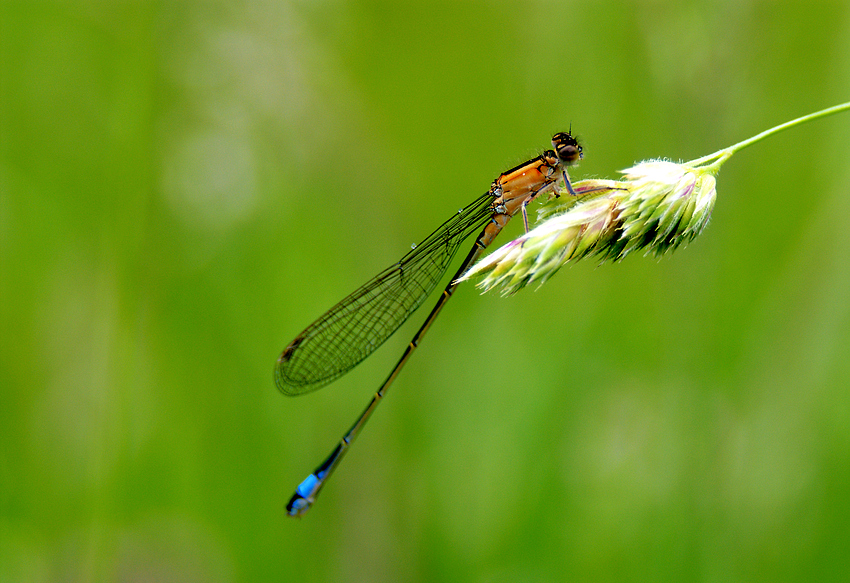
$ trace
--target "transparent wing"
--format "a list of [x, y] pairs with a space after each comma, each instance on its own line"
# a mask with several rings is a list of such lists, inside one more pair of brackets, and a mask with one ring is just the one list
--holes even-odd
[[471, 234], [480, 230], [492, 214], [491, 207], [493, 196], [488, 192], [454, 215], [399, 261], [386, 269], [339, 302], [297, 336], [282, 352], [275, 369], [275, 382], [280, 391], [291, 396], [303, 394], [317, 389], [331, 382], [349, 371], [368, 356], [393, 334], [424, 301], [442, 277], [461, 243]]

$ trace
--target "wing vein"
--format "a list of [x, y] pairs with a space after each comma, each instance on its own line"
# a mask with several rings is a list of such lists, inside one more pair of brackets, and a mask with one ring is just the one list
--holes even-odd
[[336, 304], [298, 335], [282, 353], [275, 369], [275, 380], [279, 390], [288, 395], [300, 395], [322, 387], [351, 370], [387, 340], [429, 296], [447, 269], [461, 243], [471, 234], [480, 230], [492, 214], [492, 195], [487, 192], [449, 219], [400, 260], [381, 272]]

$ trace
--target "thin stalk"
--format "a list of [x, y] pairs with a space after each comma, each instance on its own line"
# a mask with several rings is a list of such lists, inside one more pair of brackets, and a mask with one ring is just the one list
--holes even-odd
[[772, 135], [798, 125], [850, 109], [850, 102], [841, 104], [812, 113], [784, 123], [764, 131], [750, 138], [706, 156], [684, 163], [693, 168], [712, 160], [716, 161], [700, 168], [714, 175], [721, 165], [735, 153]]

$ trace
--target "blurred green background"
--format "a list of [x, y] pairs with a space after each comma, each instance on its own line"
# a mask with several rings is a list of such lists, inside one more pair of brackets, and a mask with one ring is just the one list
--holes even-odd
[[[0, 162], [0, 437], [0, 581], [846, 581], [850, 541], [850, 233], [850, 114], [793, 129], [736, 155], [719, 174], [717, 207], [708, 230], [690, 246], [661, 261], [637, 256], [604, 268], [587, 262], [562, 271], [543, 288], [506, 299], [460, 288], [311, 512], [300, 522], [285, 517], [284, 506], [296, 485], [324, 458], [384, 378], [428, 308], [355, 371], [320, 392], [291, 400], [275, 390], [271, 371], [281, 349], [323, 311], [408, 250], [505, 170], [547, 148], [551, 134], [570, 127], [583, 140], [585, 158], [572, 177], [607, 177], [643, 158], [693, 159], [798, 116], [850, 99], [850, 5], [846, 2], [384, 2], [1, 2], [2, 60]], [[500, 241], [520, 232], [516, 222]]]

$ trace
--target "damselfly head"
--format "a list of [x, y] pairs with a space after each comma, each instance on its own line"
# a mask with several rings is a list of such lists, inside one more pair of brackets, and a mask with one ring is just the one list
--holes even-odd
[[555, 151], [559, 159], [566, 164], [572, 164], [583, 158], [582, 149], [577, 140], [568, 132], [561, 132], [554, 135], [552, 139], [552, 143]]

